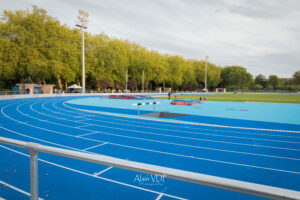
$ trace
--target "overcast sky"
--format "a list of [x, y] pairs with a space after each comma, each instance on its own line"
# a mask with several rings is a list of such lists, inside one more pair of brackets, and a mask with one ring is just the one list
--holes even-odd
[[95, 34], [104, 32], [110, 36], [135, 42], [150, 49], [156, 50], [162, 53], [175, 54], [188, 58], [203, 60], [207, 54], [211, 62], [220, 66], [231, 65], [240, 65], [246, 67], [248, 71], [255, 75], [260, 74], [268, 75], [275, 74], [281, 77], [291, 77], [294, 72], [300, 70], [300, 0], [60, 0], [0, 0], [0, 10], [2, 14], [4, 9], [10, 10], [23, 9], [30, 9], [34, 5], [47, 10], [49, 15], [55, 17], [63, 23], [74, 28], [79, 9], [83, 9], [90, 14], [88, 27], [88, 31]]

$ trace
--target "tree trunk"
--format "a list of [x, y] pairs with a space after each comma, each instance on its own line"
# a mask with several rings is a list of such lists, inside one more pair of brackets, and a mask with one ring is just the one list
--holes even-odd
[[66, 92], [68, 88], [68, 85], [66, 81], [65, 82], [65, 88]]
[[62, 83], [60, 77], [57, 77], [57, 80], [59, 89], [62, 89]]

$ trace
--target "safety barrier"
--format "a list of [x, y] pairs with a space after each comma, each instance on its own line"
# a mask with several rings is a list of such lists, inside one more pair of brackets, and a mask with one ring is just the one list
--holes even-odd
[[30, 151], [30, 180], [31, 200], [38, 200], [38, 152], [56, 155], [80, 160], [125, 169], [145, 173], [158, 175], [187, 182], [228, 190], [236, 192], [274, 199], [287, 200], [293, 200], [300, 199], [300, 192], [296, 191], [247, 182], [224, 178], [213, 176], [192, 172], [170, 168], [125, 160], [103, 155], [97, 154], [93, 154], [59, 148], [47, 146], [35, 143], [16, 140], [3, 137], [0, 137], [0, 142], [5, 144], [27, 149]]

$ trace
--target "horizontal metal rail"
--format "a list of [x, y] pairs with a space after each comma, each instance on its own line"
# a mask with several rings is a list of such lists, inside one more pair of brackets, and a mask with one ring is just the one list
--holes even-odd
[[0, 137], [0, 143], [2, 143], [14, 146], [29, 149], [31, 157], [30, 161], [31, 169], [31, 200], [38, 200], [38, 189], [37, 166], [37, 152], [41, 152], [76, 159], [99, 164], [140, 172], [151, 174], [160, 175], [169, 178], [208, 186], [236, 192], [258, 196], [271, 199], [290, 200], [300, 200], [300, 192], [286, 189], [258, 184], [219, 177], [181, 170], [153, 165], [137, 162], [125, 160], [98, 154], [93, 154], [70, 150], [60, 148], [52, 147], [30, 142], [26, 142], [2, 137]]

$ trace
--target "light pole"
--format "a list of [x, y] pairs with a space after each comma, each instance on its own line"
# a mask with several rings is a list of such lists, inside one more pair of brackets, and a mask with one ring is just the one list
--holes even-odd
[[144, 93], [144, 69], [142, 72], [142, 93]]
[[208, 56], [206, 56], [205, 61], [205, 90], [207, 93], [207, 66]]
[[126, 68], [126, 82], [125, 80], [126, 84], [124, 85], [126, 85], [125, 88], [126, 86], [125, 91], [127, 94], [128, 86], [128, 68]]
[[86, 92], [85, 83], [85, 64], [84, 41], [84, 29], [87, 29], [87, 24], [88, 20], [87, 19], [89, 15], [88, 13], [82, 10], [79, 10], [79, 14], [77, 18], [79, 20], [78, 24], [75, 25], [78, 27], [80, 27], [82, 35], [82, 93], [84, 93]]

